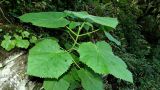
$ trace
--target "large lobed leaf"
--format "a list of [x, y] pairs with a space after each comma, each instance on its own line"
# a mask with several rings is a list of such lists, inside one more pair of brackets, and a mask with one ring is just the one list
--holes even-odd
[[42, 27], [52, 28], [56, 28], [63, 27], [69, 24], [70, 22], [63, 17], [66, 17], [65, 13], [61, 12], [39, 12], [37, 13], [28, 13], [23, 15], [19, 17], [21, 21], [29, 23], [27, 22], [29, 22], [33, 24], [34, 25]]
[[69, 11], [65, 11], [68, 15], [72, 15], [79, 18], [84, 19], [90, 19], [88, 20], [98, 24], [106, 26], [112, 28], [116, 28], [117, 24], [118, 26], [118, 22], [117, 18], [106, 17], [102, 17], [90, 15], [86, 12], [85, 11], [79, 12]]
[[81, 12], [67, 11], [64, 12], [66, 13], [62, 12], [44, 12], [32, 13], [28, 13], [23, 15], [19, 17], [21, 21], [29, 23], [27, 22], [29, 22], [33, 24], [34, 25], [42, 27], [52, 28], [56, 28], [63, 27], [69, 24], [70, 22], [66, 19], [63, 17], [69, 16], [73, 16], [83, 19], [87, 19], [90, 23], [90, 21], [98, 24], [112, 28], [115, 28], [116, 27], [118, 23], [117, 18], [103, 17], [96, 16], [90, 15], [86, 12], [85, 11]]
[[118, 78], [131, 82], [133, 82], [132, 74], [131, 73], [127, 68], [126, 64], [118, 57], [114, 55], [111, 48], [109, 44], [103, 41], [99, 42], [95, 43], [97, 44], [90, 43], [92, 42], [82, 43], [79, 47], [78, 51], [80, 54], [80, 61], [84, 63], [94, 70], [96, 72], [102, 74], [111, 74]]
[[41, 77], [48, 78], [58, 78], [65, 72], [66, 72], [72, 63], [72, 59], [71, 55], [67, 52], [63, 50], [61, 50], [59, 45], [58, 44], [56, 40], [48, 39], [44, 39], [44, 40], [36, 44], [36, 46], [34, 46], [31, 50], [30, 48], [28, 59], [28, 66], [27, 73], [30, 75]]

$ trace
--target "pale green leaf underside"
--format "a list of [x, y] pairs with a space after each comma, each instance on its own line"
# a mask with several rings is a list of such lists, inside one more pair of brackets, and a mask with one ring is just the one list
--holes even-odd
[[28, 13], [23, 15], [19, 17], [21, 21], [29, 23], [27, 22], [29, 22], [33, 24], [34, 25], [42, 27], [52, 28], [56, 28], [63, 27], [69, 24], [70, 22], [63, 17], [66, 17], [65, 13], [61, 12], [40, 12], [38, 13]]
[[104, 90], [103, 83], [102, 79], [96, 75], [94, 74], [96, 73], [92, 73], [86, 70], [82, 69], [78, 71], [78, 76], [80, 77], [82, 85], [85, 90]]
[[44, 39], [44, 40], [36, 44], [36, 46], [34, 46], [31, 50], [30, 48], [28, 59], [28, 66], [27, 73], [30, 75], [41, 77], [48, 78], [58, 78], [65, 72], [66, 72], [72, 63], [72, 58], [70, 54], [68, 52], [61, 50], [59, 45], [58, 44], [56, 40], [48, 39]]
[[65, 11], [67, 14], [76, 16], [77, 17], [83, 19], [88, 19], [94, 22], [95, 23], [106, 26], [112, 28], [116, 28], [117, 24], [118, 26], [118, 22], [117, 18], [106, 17], [102, 17], [90, 15], [86, 12], [85, 11], [79, 12], [69, 11]]
[[82, 43], [80, 46], [78, 50], [78, 51], [80, 54], [80, 61], [84, 63], [94, 70], [96, 72], [102, 74], [111, 74], [118, 78], [131, 82], [133, 82], [132, 74], [131, 73], [127, 68], [126, 64], [118, 57], [114, 55], [111, 48], [109, 44], [103, 41], [99, 42], [95, 43], [97, 44], [90, 43], [92, 42]]
[[105, 34], [108, 39], [116, 44], [120, 46], [121, 44], [121, 42], [120, 42], [116, 39], [109, 33], [106, 31], [105, 30]]
[[47, 90], [68, 90], [69, 86], [69, 82], [65, 81], [62, 77], [60, 80], [50, 79], [45, 79], [43, 85], [44, 89]]

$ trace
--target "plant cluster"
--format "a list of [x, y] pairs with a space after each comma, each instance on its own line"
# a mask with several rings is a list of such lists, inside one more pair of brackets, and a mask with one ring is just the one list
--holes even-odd
[[[26, 30], [20, 29], [21, 28], [16, 28], [14, 33], [12, 30], [12, 32], [8, 32], [4, 34], [6, 35], [3, 35], [3, 38], [1, 42], [1, 48], [2, 46], [5, 50], [10, 51], [15, 48], [17, 47], [18, 48], [27, 49], [30, 45], [30, 44], [34, 43], [33, 44], [37, 41], [37, 37], [36, 36], [31, 34], [31, 33]], [[5, 33], [2, 31], [6, 30], [0, 29], [2, 30], [1, 33]]]
[[[155, 89], [159, 88], [159, 73], [159, 65], [160, 67], [159, 58], [159, 43], [158, 43], [160, 35], [159, 32], [160, 25], [159, 5], [160, 4], [159, 0], [109, 0], [53, 0], [15, 0], [17, 1], [9, 0], [0, 1], [1, 6], [4, 11], [4, 13], [9, 20], [14, 19], [7, 16], [14, 16], [15, 21], [14, 24], [17, 24], [16, 17], [23, 14], [28, 12], [51, 11], [63, 11], [64, 9], [76, 11], [86, 11], [93, 15], [100, 16], [109, 16], [118, 18], [119, 23], [114, 32], [109, 27], [109, 29], [100, 24], [94, 22], [89, 18], [80, 18], [76, 16], [72, 15], [72, 16], [66, 15], [68, 16], [62, 17], [71, 22], [64, 27], [54, 28], [52, 27], [46, 28], [46, 25], [42, 26], [41, 23], [35, 24], [43, 28], [36, 27], [26, 24], [25, 25], [25, 29], [19, 30], [22, 32], [26, 31], [30, 33], [29, 37], [24, 38], [18, 29], [14, 31], [13, 29], [11, 33], [7, 30], [1, 28], [0, 33], [1, 36], [5, 35], [5, 37], [11, 37], [10, 41], [16, 41], [15, 34], [22, 38], [22, 40], [26, 40], [30, 42], [29, 49], [35, 44], [31, 44], [30, 40], [32, 36], [36, 37], [37, 41], [38, 42], [42, 41], [47, 38], [48, 39], [56, 40], [62, 50], [67, 51], [72, 47], [74, 42], [75, 42], [79, 27], [84, 23], [84, 25], [80, 33], [81, 34], [87, 33], [89, 34], [83, 36], [79, 36], [77, 42], [74, 47], [69, 53], [75, 60], [79, 66], [84, 67], [88, 66], [79, 60], [80, 55], [77, 49], [78, 49], [82, 42], [86, 42], [90, 41], [94, 44], [99, 41], [104, 40], [111, 45], [114, 53], [125, 61], [129, 69], [133, 74], [134, 80], [134, 84], [132, 84], [118, 80], [113, 77], [108, 77], [106, 83], [112, 86], [112, 90], [116, 87], [120, 89], [137, 89], [142, 90], [151, 89]], [[58, 80], [69, 73], [72, 67], [76, 67], [74, 70], [77, 70], [77, 65], [74, 62], [70, 67]], [[6, 41], [4, 37], [1, 37], [1, 40]], [[94, 73], [95, 73], [89, 66], [89, 70]], [[7, 48], [4, 44], [2, 48]], [[12, 43], [6, 43], [8, 46]], [[75, 34], [68, 29], [70, 28]], [[15, 42], [15, 47], [19, 47], [16, 44]], [[81, 82], [80, 79], [75, 81]], [[80, 86], [78, 82], [76, 85]], [[114, 37], [118, 38], [117, 41]], [[93, 32], [92, 34], [87, 32]], [[30, 22], [34, 24], [34, 22]], [[29, 30], [26, 29], [30, 28]]]
[[81, 86], [80, 83], [81, 83], [83, 88], [87, 90], [104, 90], [103, 82], [101, 76], [110, 74], [116, 77], [126, 81], [133, 82], [132, 73], [127, 69], [127, 65], [123, 61], [122, 59], [117, 56], [113, 54], [111, 46], [106, 42], [93, 39], [95, 37], [94, 33], [99, 32], [106, 35], [107, 37], [118, 45], [120, 45], [120, 43], [108, 33], [106, 31], [113, 29], [117, 26], [118, 22], [116, 18], [105, 17], [101, 17], [90, 15], [86, 12], [81, 12], [65, 11], [63, 12], [47, 12], [31, 13], [25, 14], [19, 17], [21, 21], [25, 22], [29, 22], [37, 26], [49, 28], [54, 28], [50, 30], [60, 30], [64, 30], [60, 32], [67, 33], [74, 42], [63, 43], [64, 45], [58, 43], [62, 43], [60, 38], [55, 38], [54, 36], [49, 38], [45, 38], [37, 42], [34, 47], [29, 50], [28, 63], [27, 74], [38, 77], [44, 78], [44, 82], [43, 85], [46, 90], [68, 90], [68, 89], [72, 90], [76, 88]]

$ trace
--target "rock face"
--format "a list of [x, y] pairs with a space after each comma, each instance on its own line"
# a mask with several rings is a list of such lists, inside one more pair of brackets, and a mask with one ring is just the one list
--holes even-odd
[[35, 85], [32, 81], [29, 81], [29, 79], [27, 75], [25, 74], [26, 70], [27, 54], [24, 54], [26, 53], [22, 51], [20, 52], [16, 52], [13, 54], [12, 54], [5, 59], [6, 60], [0, 61], [0, 90], [34, 90], [32, 89], [36, 86]]

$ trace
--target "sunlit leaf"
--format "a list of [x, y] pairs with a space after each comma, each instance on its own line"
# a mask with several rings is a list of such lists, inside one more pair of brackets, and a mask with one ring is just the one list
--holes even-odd
[[42, 27], [52, 28], [56, 28], [63, 27], [69, 24], [70, 22], [63, 17], [66, 17], [65, 13], [61, 12], [39, 12], [37, 13], [28, 13], [23, 15], [19, 17], [21, 21], [29, 23], [27, 22], [29, 22], [33, 24], [34, 25]]
[[131, 82], [133, 82], [133, 80], [131, 72], [128, 70], [126, 65], [119, 57], [114, 55], [111, 48], [109, 44], [103, 41], [99, 42], [95, 43], [97, 44], [90, 43], [92, 42], [83, 43], [80, 45], [78, 51], [80, 55], [80, 61], [84, 63], [89, 67], [93, 69], [96, 73], [103, 74], [111, 74], [118, 78]]
[[72, 59], [73, 60], [70, 54], [67, 52], [63, 50], [61, 50], [59, 45], [56, 40], [49, 39], [45, 39], [39, 42], [31, 49], [30, 48], [28, 59], [28, 66], [27, 73], [30, 75], [41, 77], [50, 78], [59, 78], [62, 74], [66, 72], [72, 63]]

